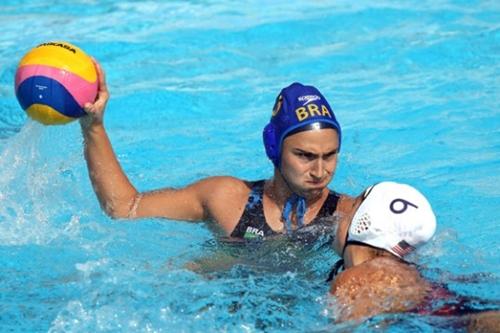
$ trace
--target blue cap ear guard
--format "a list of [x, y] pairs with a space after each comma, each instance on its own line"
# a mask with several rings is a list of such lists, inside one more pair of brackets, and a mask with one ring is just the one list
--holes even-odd
[[336, 130], [338, 134], [339, 142], [339, 150], [341, 141], [341, 128], [330, 106], [319, 90], [312, 86], [305, 86], [296, 82], [285, 88], [281, 91], [276, 100], [270, 122], [265, 127], [263, 131], [263, 137], [266, 154], [276, 167], [279, 169], [283, 139], [288, 135], [314, 123], [318, 123], [323, 124]]

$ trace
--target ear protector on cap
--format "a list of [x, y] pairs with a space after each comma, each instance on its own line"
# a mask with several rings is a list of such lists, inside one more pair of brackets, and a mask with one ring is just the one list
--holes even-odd
[[280, 157], [279, 154], [279, 149], [276, 144], [277, 142], [276, 134], [275, 129], [272, 123], [268, 123], [265, 127], [263, 131], [263, 139], [267, 157], [270, 159], [275, 166], [278, 166]]

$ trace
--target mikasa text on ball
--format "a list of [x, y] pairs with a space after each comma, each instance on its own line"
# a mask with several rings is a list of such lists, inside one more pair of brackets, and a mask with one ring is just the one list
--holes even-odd
[[16, 96], [21, 106], [31, 118], [46, 125], [64, 124], [85, 115], [83, 108], [84, 104], [94, 102], [98, 90], [97, 74], [91, 58], [76, 46], [65, 42], [47, 42], [39, 45], [29, 51], [21, 60], [17, 69], [15, 80]]

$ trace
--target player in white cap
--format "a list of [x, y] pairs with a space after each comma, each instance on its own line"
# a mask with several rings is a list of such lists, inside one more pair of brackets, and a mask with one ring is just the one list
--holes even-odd
[[401, 258], [419, 245], [428, 241], [434, 234], [436, 227], [436, 219], [428, 200], [418, 191], [409, 185], [392, 182], [382, 182], [367, 189], [363, 195], [361, 204], [357, 210], [350, 226], [346, 243], [357, 242], [388, 251]]
[[485, 311], [474, 307], [471, 301], [456, 295], [445, 288], [423, 278], [416, 266], [404, 260], [406, 255], [431, 239], [436, 229], [436, 217], [427, 199], [417, 190], [409, 185], [392, 182], [382, 182], [368, 188], [358, 199], [353, 210], [353, 215], [344, 217], [337, 230], [334, 246], [342, 259], [337, 262], [330, 276], [331, 284], [330, 293], [335, 296], [333, 307], [336, 322], [358, 320], [384, 313], [411, 312], [424, 315], [457, 316], [454, 324], [476, 331], [485, 328], [500, 327], [500, 317], [497, 311]]

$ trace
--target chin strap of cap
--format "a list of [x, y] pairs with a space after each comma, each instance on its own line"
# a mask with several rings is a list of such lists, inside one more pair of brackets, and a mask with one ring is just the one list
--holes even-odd
[[302, 227], [304, 224], [304, 216], [307, 209], [306, 202], [305, 198], [301, 197], [294, 193], [287, 199], [282, 212], [282, 221], [284, 222], [287, 233], [292, 233], [292, 211], [295, 206], [295, 212], [298, 228]]

